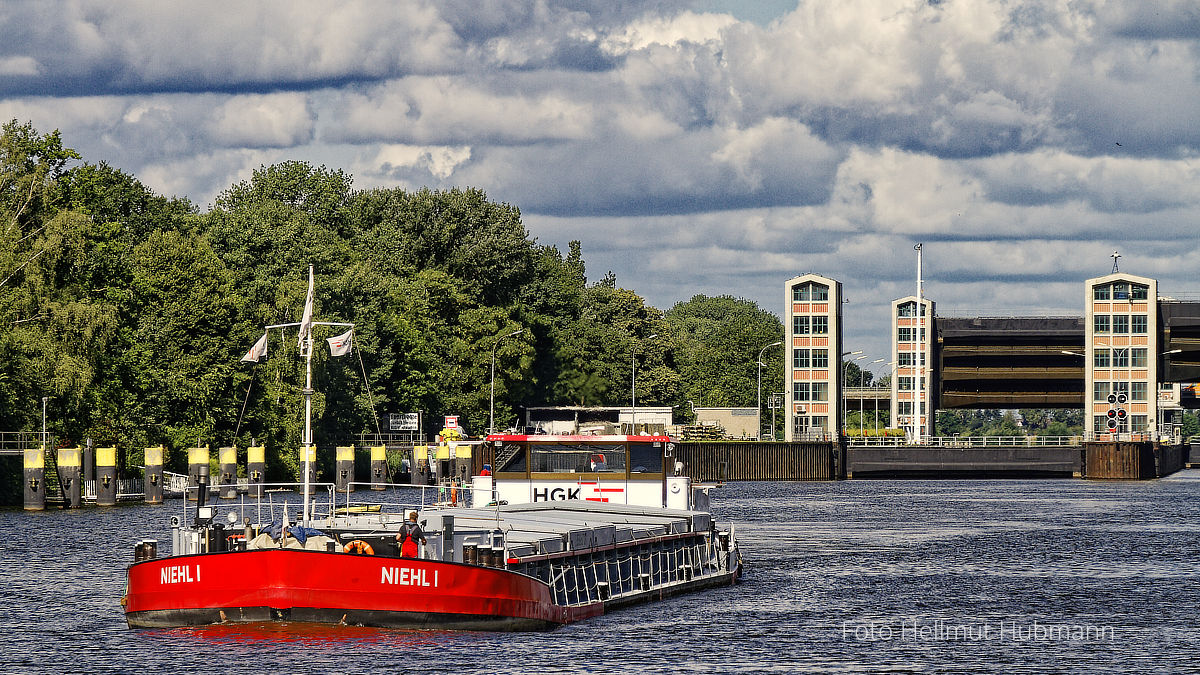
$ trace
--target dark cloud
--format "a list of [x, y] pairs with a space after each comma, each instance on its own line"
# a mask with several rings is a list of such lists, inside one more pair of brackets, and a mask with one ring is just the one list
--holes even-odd
[[1138, 40], [1200, 40], [1200, 7], [1193, 2], [1174, 0], [1157, 0], [1153, 2], [1114, 3], [1101, 9], [1100, 16], [1104, 26], [1112, 35]]

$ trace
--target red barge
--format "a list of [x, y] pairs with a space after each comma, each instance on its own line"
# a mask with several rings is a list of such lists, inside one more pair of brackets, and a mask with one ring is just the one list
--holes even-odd
[[[386, 627], [507, 631], [545, 629], [601, 614], [621, 606], [738, 581], [742, 569], [732, 527], [720, 528], [707, 510], [708, 487], [694, 486], [671, 465], [671, 440], [664, 436], [559, 436], [489, 435], [496, 459], [496, 475], [477, 477], [455, 504], [438, 503], [434, 492], [408, 486], [423, 496], [409, 504], [357, 503], [327, 487], [328, 497], [301, 505], [265, 502], [225, 507], [206, 506], [203, 485], [196, 506], [184, 505], [184, 517], [173, 519], [170, 556], [158, 557], [157, 541], [138, 542], [122, 604], [130, 627], [170, 627], [231, 622], [294, 621]], [[419, 558], [402, 558], [394, 538], [406, 517], [414, 509], [428, 541]], [[286, 530], [287, 509], [303, 509], [298, 525]], [[218, 511], [226, 511], [226, 528]]]

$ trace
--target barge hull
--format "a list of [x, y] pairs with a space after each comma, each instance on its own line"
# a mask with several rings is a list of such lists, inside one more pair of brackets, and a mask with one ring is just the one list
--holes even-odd
[[554, 604], [548, 586], [536, 579], [506, 570], [425, 559], [407, 559], [288, 549], [268, 549], [251, 551], [177, 556], [134, 563], [128, 570], [128, 592], [123, 602], [130, 627], [170, 627], [211, 623], [286, 620], [422, 628], [459, 628], [489, 630], [524, 630], [546, 628], [567, 622], [567, 610]]

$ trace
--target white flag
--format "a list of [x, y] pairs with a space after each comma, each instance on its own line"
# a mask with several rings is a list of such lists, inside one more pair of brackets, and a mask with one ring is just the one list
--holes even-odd
[[330, 349], [331, 355], [336, 357], [345, 355], [351, 349], [352, 341], [353, 328], [343, 334], [327, 339]]
[[252, 362], [257, 363], [261, 358], [267, 354], [268, 334], [265, 333], [249, 350], [241, 359], [242, 362]]
[[314, 284], [313, 269], [310, 265], [309, 274], [309, 282], [305, 305], [299, 330], [298, 347], [303, 348], [306, 340], [310, 335], [312, 328], [314, 306]]

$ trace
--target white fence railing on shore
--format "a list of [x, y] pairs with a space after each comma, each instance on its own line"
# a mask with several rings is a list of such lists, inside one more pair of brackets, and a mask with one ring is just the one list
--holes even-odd
[[959, 436], [923, 437], [918, 444], [903, 437], [848, 437], [848, 446], [853, 447], [902, 447], [906, 446], [939, 447], [1068, 447], [1081, 445], [1085, 439], [1081, 434], [1072, 436]]

